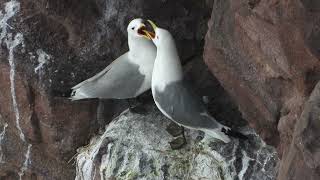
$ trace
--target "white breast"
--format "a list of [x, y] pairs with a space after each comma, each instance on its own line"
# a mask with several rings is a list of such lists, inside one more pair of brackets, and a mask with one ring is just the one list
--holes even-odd
[[167, 113], [167, 112], [163, 110], [160, 104], [155, 100], [154, 101], [159, 110], [168, 118], [172, 120], [174, 119]]
[[157, 53], [157, 57], [155, 61], [153, 70], [152, 79], [152, 89], [157, 88], [157, 90], [162, 91], [163, 91], [165, 87], [169, 84], [177, 81], [182, 80], [183, 76], [182, 68], [181, 66], [179, 57], [167, 51], [167, 52], [164, 53], [160, 52]]
[[144, 92], [149, 89], [150, 89], [151, 85], [152, 75], [154, 63], [156, 55], [156, 49], [154, 45], [152, 44], [144, 44], [140, 47], [140, 51], [139, 52], [131, 51], [129, 53], [129, 60], [130, 62], [139, 66], [139, 72], [145, 76], [145, 77], [144, 81], [139, 90], [136, 94], [138, 95]]

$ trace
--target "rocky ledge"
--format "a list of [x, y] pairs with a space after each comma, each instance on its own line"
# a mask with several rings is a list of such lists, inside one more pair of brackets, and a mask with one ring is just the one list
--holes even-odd
[[[248, 179], [256, 177], [277, 178], [281, 180], [320, 179], [319, 152], [319, 96], [320, 60], [320, 0], [177, 0], [173, 1], [159, 0], [37, 0], [0, 0], [0, 179], [74, 179], [77, 170], [69, 161], [79, 147], [86, 145], [99, 130], [115, 118], [126, 106], [124, 102], [108, 100], [99, 104], [96, 100], [70, 102], [68, 98], [72, 86], [86, 79], [100, 71], [114, 59], [127, 50], [126, 37], [126, 26], [130, 19], [137, 17], [150, 18], [173, 33], [189, 79], [195, 83], [196, 90], [209, 99], [208, 107], [211, 113], [225, 124], [234, 127], [243, 127], [245, 120], [266, 143], [277, 149], [279, 161], [276, 169], [269, 168], [275, 164], [264, 166], [267, 173], [258, 175], [257, 169], [262, 169], [264, 160], [275, 152], [269, 147], [263, 150], [261, 141], [257, 136], [246, 143], [234, 141], [229, 146], [217, 142], [201, 144], [195, 132], [188, 132], [188, 145], [182, 149], [173, 151], [168, 146], [171, 137], [163, 130], [166, 125], [161, 126], [148, 117], [164, 118], [156, 115], [156, 110], [150, 107], [151, 114], [144, 116], [126, 114], [108, 126], [105, 136], [115, 140], [114, 142], [104, 141], [102, 147], [110, 145], [119, 148], [123, 146], [118, 144], [126, 139], [118, 139], [109, 133], [125, 117], [138, 121], [142, 120], [163, 128], [159, 129], [165, 152], [163, 158], [171, 159], [170, 152], [178, 153], [182, 160], [185, 154], [192, 154], [193, 149], [201, 149], [208, 154], [203, 162], [221, 169], [218, 174], [222, 176]], [[204, 166], [190, 163], [200, 162], [203, 155], [195, 154], [200, 160], [190, 161], [188, 166], [181, 167], [181, 172], [174, 171], [178, 167], [164, 160], [152, 168], [148, 163], [144, 163], [160, 176], [190, 172], [198, 173]], [[95, 146], [101, 138], [97, 137], [93, 140], [87, 151], [95, 147], [101, 150], [92, 163], [96, 169], [96, 177], [100, 176], [101, 161], [104, 154], [118, 154], [124, 158], [126, 153], [105, 149]], [[129, 172], [135, 177], [140, 168], [129, 165], [124, 172], [119, 168], [105, 176], [127, 176]], [[235, 158], [233, 162], [222, 152], [221, 147]], [[261, 149], [261, 155], [249, 150], [249, 145], [255, 150]], [[79, 165], [77, 177], [87, 171], [80, 172], [84, 166]], [[246, 161], [249, 165], [245, 172], [242, 166]], [[136, 152], [135, 157], [147, 157]], [[98, 115], [104, 118], [97, 118], [97, 109], [102, 113]], [[229, 164], [231, 169], [225, 168], [224, 164]], [[160, 152], [148, 150], [155, 155]], [[213, 171], [202, 171], [212, 175]], [[219, 167], [216, 162], [223, 163]], [[210, 153], [215, 153], [212, 159]], [[249, 158], [245, 158], [244, 151]]]
[[163, 116], [154, 105], [147, 105], [148, 111], [147, 115], [134, 114], [127, 110], [123, 112], [120, 116], [114, 119], [106, 128], [105, 132], [101, 135], [94, 137], [88, 145], [78, 149], [78, 154], [75, 159], [77, 169], [76, 180], [105, 179], [121, 179], [125, 180], [142, 179], [148, 180], [165, 179], [187, 179], [230, 180], [237, 179], [242, 180], [246, 179], [255, 180], [270, 180], [275, 179], [277, 170], [276, 165], [278, 161], [278, 157], [274, 148], [265, 144], [251, 128], [244, 126], [239, 130], [248, 136], [248, 140], [244, 140], [232, 139], [231, 143], [225, 144], [217, 139], [202, 138], [203, 134], [197, 131], [189, 130], [184, 131], [187, 142], [181, 149], [175, 150], [171, 150], [170, 143], [174, 138], [166, 130], [171, 121]]

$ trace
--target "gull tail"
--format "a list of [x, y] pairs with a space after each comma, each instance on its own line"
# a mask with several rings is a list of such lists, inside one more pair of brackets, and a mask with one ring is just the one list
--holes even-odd
[[72, 101], [77, 100], [91, 98], [89, 97], [84, 93], [81, 91], [81, 88], [76, 88], [78, 89], [72, 89], [71, 96], [70, 98]]
[[237, 138], [240, 139], [247, 140], [248, 138], [247, 136], [239, 132], [232, 129], [226, 128], [222, 128], [221, 131], [227, 135], [231, 137]]
[[217, 128], [215, 129], [205, 129], [201, 130], [203, 131], [208, 135], [211, 137], [221, 140], [225, 143], [229, 143], [231, 141], [228, 135], [221, 131], [221, 128]]
[[[201, 116], [210, 122], [207, 125], [208, 128], [202, 128], [201, 130], [203, 131], [210, 136], [214, 138], [219, 139], [226, 143], [229, 143], [230, 141], [230, 137], [232, 137], [240, 139], [248, 139], [247, 136], [243, 135], [243, 134], [232, 129], [219, 123], [215, 118], [209, 115], [207, 114], [209, 113], [202, 113]], [[208, 127], [212, 126], [211, 127], [211, 128]]]
[[214, 138], [222, 140], [225, 143], [229, 143], [231, 141], [230, 138], [231, 137], [239, 139], [246, 140], [248, 139], [248, 137], [241, 133], [237, 131], [231, 129], [225, 126], [222, 126], [222, 127], [214, 129], [203, 129], [204, 132], [210, 136]]

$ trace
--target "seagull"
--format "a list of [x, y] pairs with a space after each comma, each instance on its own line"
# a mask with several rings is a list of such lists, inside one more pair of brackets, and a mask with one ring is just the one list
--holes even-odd
[[151, 88], [151, 83], [153, 67], [156, 54], [156, 48], [150, 39], [146, 34], [146, 27], [141, 18], [138, 18], [131, 21], [127, 27], [129, 51], [120, 56], [103, 70], [94, 76], [80, 83], [72, 88], [71, 100], [77, 100], [90, 98], [109, 99], [123, 99], [134, 98], [138, 96]]
[[229, 136], [238, 135], [243, 135], [230, 129], [230, 128], [219, 123], [214, 117], [210, 116], [206, 108], [201, 99], [194, 92], [186, 80], [184, 80], [182, 67], [175, 43], [174, 39], [168, 30], [156, 26], [152, 21], [148, 20], [154, 30], [155, 34], [147, 32], [147, 34], [153, 41], [157, 48], [157, 52], [152, 75], [152, 84], [151, 86], [153, 98], [158, 109], [167, 117], [179, 125], [190, 129], [201, 130], [210, 136], [221, 140], [225, 143], [231, 142]]

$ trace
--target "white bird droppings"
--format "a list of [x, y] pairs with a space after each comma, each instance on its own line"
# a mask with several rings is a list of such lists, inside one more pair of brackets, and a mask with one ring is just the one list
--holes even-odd
[[[5, 12], [0, 11], [0, 28], [1, 32], [0, 37], [0, 43], [4, 42], [9, 52], [8, 59], [10, 67], [10, 87], [12, 102], [13, 111], [15, 115], [16, 123], [16, 127], [18, 130], [20, 139], [24, 142], [26, 142], [24, 133], [22, 131], [20, 124], [20, 114], [18, 105], [17, 101], [15, 85], [15, 78], [16, 68], [14, 58], [14, 49], [20, 45], [24, 49], [24, 43], [23, 45], [24, 39], [21, 33], [12, 34], [14, 33], [8, 33], [8, 28], [15, 29], [8, 24], [8, 22], [20, 9], [20, 3], [15, 0], [11, 0], [5, 4]], [[30, 162], [31, 144], [28, 144], [27, 150], [25, 154], [25, 160], [20, 170], [19, 175], [19, 179], [21, 179], [27, 169]], [[8, 125], [6, 123], [2, 132], [0, 135], [0, 146], [3, 139]], [[3, 156], [1, 146], [0, 147], [0, 162], [3, 162]]]
[[4, 162], [3, 159], [2, 145], [2, 141], [4, 140], [6, 132], [6, 127], [7, 129], [8, 125], [6, 122], [3, 127], [3, 129], [1, 133], [0, 134], [0, 164]]
[[14, 50], [18, 45], [22, 44], [23, 38], [22, 34], [18, 33], [13, 39], [11, 33], [9, 33], [6, 40], [5, 40], [7, 47], [9, 51], [9, 55], [8, 59], [10, 66], [10, 85], [12, 100], [13, 110], [15, 114], [16, 120], [16, 127], [19, 131], [21, 140], [25, 142], [25, 137], [20, 126], [20, 115], [18, 106], [17, 101], [15, 87], [15, 70], [14, 53], [13, 55]]
[[8, 1], [10, 2], [5, 3], [5, 12], [4, 14], [1, 10], [0, 13], [0, 26], [1, 32], [0, 36], [1, 42], [7, 35], [7, 28], [13, 28], [6, 22], [10, 19], [19, 11], [20, 7], [20, 3], [15, 0]]
[[29, 144], [28, 145], [27, 151], [25, 155], [25, 160], [22, 167], [20, 168], [20, 172], [18, 173], [19, 175], [19, 179], [21, 180], [25, 172], [28, 168], [29, 164], [31, 164], [30, 156], [31, 152], [31, 148], [32, 146], [33, 145]]
[[249, 166], [249, 163], [252, 159], [249, 157], [248, 157], [246, 152], [244, 151], [242, 151], [243, 156], [242, 161], [242, 168], [238, 175], [239, 179], [239, 180], [243, 180], [243, 178]]
[[14, 110], [16, 121], [16, 126], [19, 131], [20, 135], [19, 135], [22, 141], [26, 141], [24, 135], [20, 126], [20, 115], [17, 103], [17, 101], [15, 89], [15, 71], [14, 54], [14, 49], [19, 45], [23, 45], [23, 36], [21, 33], [17, 33], [13, 38], [13, 33], [8, 33], [7, 29], [8, 27], [13, 28], [6, 22], [10, 19], [20, 10], [20, 3], [15, 0], [12, 0], [6, 3], [5, 4], [5, 12], [4, 14], [1, 10], [0, 15], [0, 30], [1, 28], [0, 43], [4, 41], [6, 45], [9, 52], [8, 61], [9, 61], [10, 69], [10, 85], [12, 100], [13, 112]]
[[41, 49], [38, 49], [36, 52], [38, 56], [38, 59], [37, 60], [39, 64], [37, 66], [34, 70], [36, 74], [48, 61], [52, 57]]

